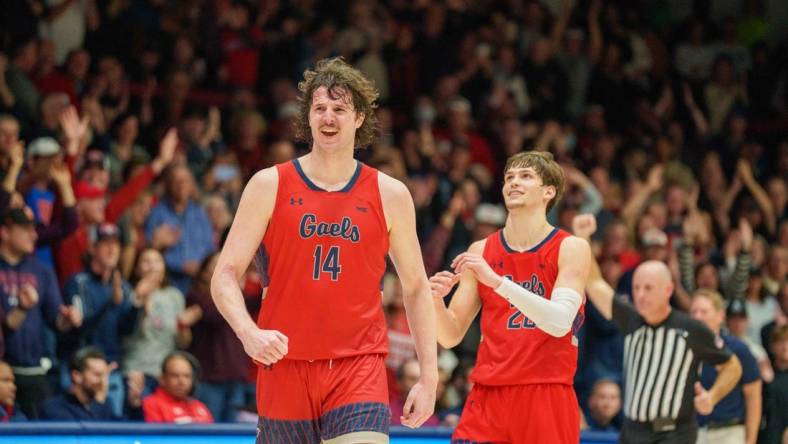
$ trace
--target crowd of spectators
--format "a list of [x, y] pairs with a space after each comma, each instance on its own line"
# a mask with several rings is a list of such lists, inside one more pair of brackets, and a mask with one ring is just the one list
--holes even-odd
[[[569, 190], [548, 217], [553, 224], [568, 229], [575, 214], [594, 213], [599, 226], [592, 245], [606, 280], [623, 295], [631, 294], [632, 269], [644, 259], [659, 259], [669, 264], [675, 281], [674, 308], [689, 311], [692, 293], [701, 288], [720, 291], [729, 305], [726, 330], [749, 345], [764, 383], [766, 427], [785, 427], [786, 417], [768, 406], [786, 398], [788, 299], [788, 64], [788, 45], [777, 2], [750, 0], [711, 1], [491, 0], [402, 1], [217, 0], [179, 1], [11, 0], [0, 22], [0, 311], [1, 321], [0, 416], [5, 419], [62, 417], [69, 403], [81, 405], [78, 417], [237, 421], [254, 406], [253, 367], [210, 299], [208, 284], [218, 251], [247, 179], [258, 170], [293, 158], [309, 148], [294, 141], [291, 124], [298, 109], [296, 84], [305, 68], [328, 56], [342, 56], [374, 80], [380, 92], [379, 137], [356, 157], [405, 182], [413, 195], [427, 273], [443, 270], [473, 241], [492, 233], [506, 221], [500, 193], [502, 167], [507, 157], [524, 149], [550, 150], [565, 168]], [[615, 430], [621, 403], [622, 336], [587, 303], [575, 384], [590, 429]], [[383, 304], [389, 323], [391, 406], [398, 406], [417, 365], [395, 274], [384, 278]], [[454, 425], [461, 410], [479, 339], [478, 323], [456, 349], [440, 351], [441, 393], [433, 424]], [[243, 286], [250, 313], [256, 313], [265, 277], [251, 266]], [[196, 414], [177, 418], [152, 408], [179, 402]]]

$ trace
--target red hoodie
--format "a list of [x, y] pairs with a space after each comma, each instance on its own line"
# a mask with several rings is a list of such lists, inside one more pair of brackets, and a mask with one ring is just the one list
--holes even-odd
[[201, 401], [191, 398], [180, 400], [173, 397], [159, 387], [153, 394], [145, 398], [142, 405], [145, 422], [154, 422], [184, 424], [185, 423], [213, 423], [214, 421], [210, 412], [205, 405]]

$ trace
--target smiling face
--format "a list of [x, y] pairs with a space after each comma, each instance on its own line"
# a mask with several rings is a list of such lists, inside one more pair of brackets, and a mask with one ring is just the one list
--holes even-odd
[[362, 148], [370, 145], [375, 139], [378, 127], [375, 113], [378, 92], [373, 83], [359, 71], [339, 57], [317, 61], [314, 69], [305, 70], [303, 80], [298, 85], [299, 95], [296, 115], [294, 117], [294, 135], [296, 139], [306, 142], [313, 147], [332, 149], [339, 147], [352, 149], [354, 147]]
[[510, 168], [506, 173], [504, 178], [503, 195], [506, 206], [510, 211], [517, 208], [530, 207], [537, 205], [545, 205], [555, 194], [555, 188], [544, 185], [541, 179], [532, 167], [518, 167], [514, 168]]
[[161, 280], [163, 280], [165, 271], [165, 262], [160, 252], [154, 249], [150, 248], [143, 251], [140, 256], [137, 266], [137, 276], [140, 278], [150, 275], [155, 275]]
[[314, 93], [309, 113], [309, 124], [314, 143], [313, 147], [333, 151], [341, 149], [352, 149], [355, 144], [356, 131], [364, 121], [364, 115], [356, 112], [353, 106], [352, 97], [346, 90], [329, 91], [327, 87], [321, 86]]
[[565, 177], [563, 170], [553, 159], [552, 153], [529, 151], [516, 154], [508, 159], [504, 171], [503, 195], [505, 204], [510, 211], [516, 208], [525, 207], [531, 207], [536, 208], [540, 206], [549, 212], [554, 205], [558, 202], [563, 194]]

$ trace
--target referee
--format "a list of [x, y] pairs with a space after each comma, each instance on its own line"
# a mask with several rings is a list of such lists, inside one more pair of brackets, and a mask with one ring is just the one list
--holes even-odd
[[[620, 437], [621, 443], [666, 443], [687, 444], [696, 442], [698, 429], [695, 412], [707, 415], [713, 410], [715, 404], [735, 386], [742, 373], [740, 362], [721, 342], [715, 341], [715, 335], [703, 324], [691, 318], [685, 313], [672, 309], [669, 302], [673, 291], [673, 281], [670, 271], [663, 262], [647, 261], [638, 266], [633, 277], [633, 305], [614, 296], [614, 290], [603, 280], [597, 262], [593, 261], [586, 291], [591, 301], [605, 318], [612, 319], [624, 336], [624, 422]], [[593, 215], [580, 215], [573, 220], [574, 234], [588, 240], [597, 227]], [[700, 362], [716, 366], [719, 375], [707, 392], [698, 381], [698, 370]]]

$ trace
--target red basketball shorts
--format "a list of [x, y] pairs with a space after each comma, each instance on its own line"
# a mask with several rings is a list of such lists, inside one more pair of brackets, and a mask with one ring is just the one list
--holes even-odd
[[528, 443], [551, 444], [577, 444], [579, 440], [579, 428], [580, 424], [579, 407], [573, 388], [569, 385], [553, 384], [539, 384], [500, 386], [486, 386], [475, 384], [467, 398], [460, 421], [452, 437], [452, 443], [462, 444], [469, 443], [499, 443], [522, 444]]
[[388, 389], [383, 355], [361, 355], [329, 360], [282, 360], [269, 367], [259, 366], [257, 384], [258, 428], [257, 443], [316, 443], [350, 433], [368, 431], [388, 434], [391, 414], [388, 404]]

